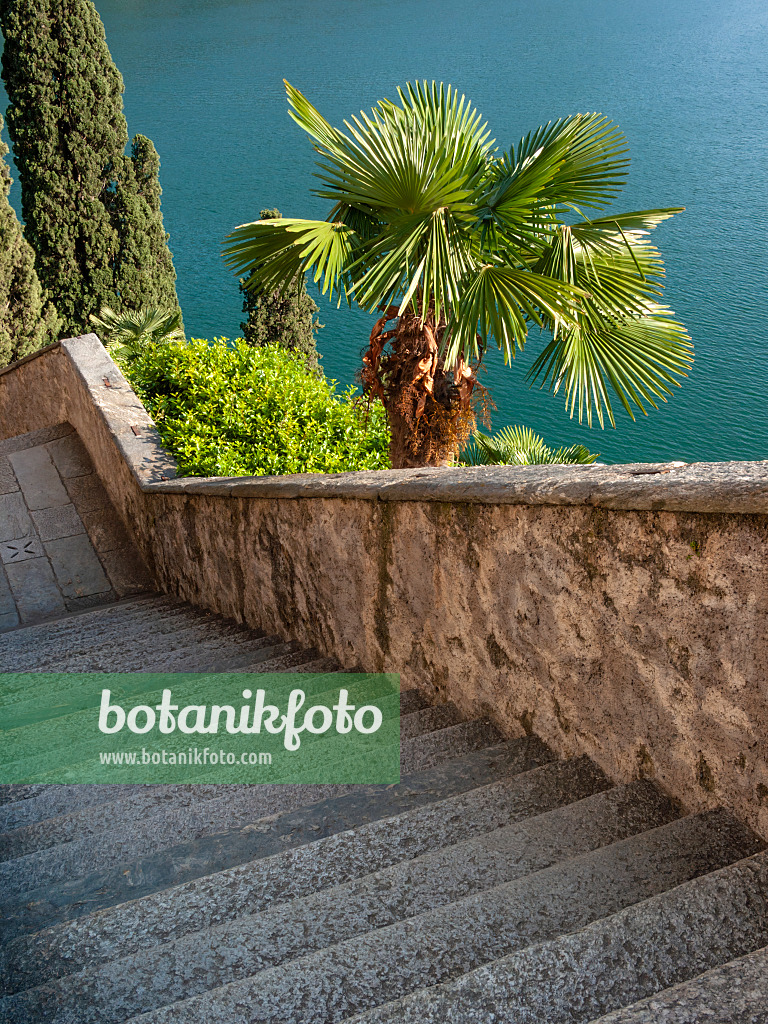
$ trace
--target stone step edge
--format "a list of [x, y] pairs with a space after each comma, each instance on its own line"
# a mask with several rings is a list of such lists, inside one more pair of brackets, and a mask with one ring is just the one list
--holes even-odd
[[[53, 867], [58, 852], [69, 846], [69, 851], [86, 849], [92, 844], [101, 847], [120, 848], [119, 835], [124, 832], [124, 824], [116, 829], [108, 829], [100, 834], [98, 841], [73, 839], [40, 851], [4, 861], [0, 866], [0, 877], [5, 887], [13, 890], [12, 900], [0, 904], [6, 908], [28, 902], [27, 895], [63, 882], [64, 878], [83, 881], [101, 871], [110, 871], [159, 857], [163, 850], [170, 854], [176, 844], [170, 843], [121, 863], [117, 861], [101, 868], [91, 866], [77, 877], [71, 873], [34, 880], [34, 866], [42, 861]], [[410, 773], [417, 771], [420, 764], [425, 767], [437, 757], [437, 763], [450, 759], [442, 757], [452, 742], [469, 743], [469, 749], [478, 749], [502, 738], [487, 719], [475, 719], [446, 726], [400, 741], [401, 758], [412, 765]], [[242, 826], [216, 828], [210, 832], [205, 832], [195, 840], [187, 840], [177, 845], [185, 846], [190, 842], [217, 842], [217, 837], [232, 836], [256, 825], [260, 819], [256, 819]], [[116, 832], [115, 842], [110, 843], [110, 834]], [[316, 741], [318, 748], [324, 739], [319, 736]], [[20, 881], [31, 875], [23, 887]]]
[[[78, 818], [94, 806], [119, 814], [122, 801], [119, 797], [117, 799], [80, 808], [68, 814], [55, 815], [27, 825], [0, 832], [0, 864], [5, 864], [43, 850], [53, 849], [74, 839], [71, 837], [31, 848], [14, 856], [5, 856], [6, 849], [5, 845], [22, 829], [28, 829], [30, 834], [36, 830], [43, 831], [43, 826], [63, 821], [70, 817]], [[414, 740], [452, 724], [459, 724], [457, 710], [453, 704], [448, 703], [441, 705], [435, 705], [400, 714], [401, 736], [404, 722], [411, 733], [406, 739]], [[152, 802], [151, 795], [148, 801], [144, 820], [175, 809], [170, 801], [160, 801]], [[99, 835], [101, 831], [110, 831], [109, 826], [105, 824], [101, 830], [89, 830], [88, 838], [92, 839]], [[447, 709], [444, 715], [449, 722], [440, 722], [440, 716], [434, 716], [435, 708]], [[219, 799], [214, 794], [201, 797], [200, 807], [207, 807], [207, 801]], [[419, 728], [423, 719], [426, 724], [426, 728]], [[224, 799], [229, 799], [231, 794], [227, 793]]]
[[[276, 884], [275, 878], [298, 864], [312, 886], [284, 887], [264, 904], [265, 909], [303, 899], [312, 894], [407, 862], [465, 842], [484, 842], [499, 829], [522, 827], [544, 816], [577, 808], [584, 800], [608, 796], [615, 791], [601, 771], [585, 756], [565, 761], [552, 761], [474, 786], [432, 803], [426, 803], [370, 821], [363, 820], [348, 829], [319, 837], [322, 858], [336, 858], [351, 843], [355, 848], [364, 840], [377, 854], [373, 869], [370, 860], [353, 864], [353, 871], [323, 876], [322, 885], [313, 866], [312, 841], [187, 882], [19, 937], [0, 950], [0, 977], [17, 984], [26, 970], [22, 965], [31, 959], [45, 960], [51, 979], [118, 958], [129, 956], [148, 945], [158, 945], [235, 920], [252, 912], [253, 900], [260, 901], [259, 892]], [[460, 839], [448, 830], [436, 847], [422, 842], [395, 857], [385, 856], [391, 837], [417, 825], [420, 832], [442, 806], [441, 821], [450, 821], [455, 809], [467, 806], [477, 793], [486, 805], [479, 829], [462, 830]], [[523, 800], [513, 819], [495, 820], [489, 801], [499, 786], [508, 787], [512, 803]], [[194, 908], [201, 904], [217, 909], [202, 923]], [[167, 910], [174, 905], [182, 908], [181, 918], [172, 912], [170, 921]], [[671, 819], [682, 810], [669, 800]], [[234, 887], [240, 890], [239, 899], [227, 900]], [[141, 943], [134, 941], [140, 933]]]
[[[504, 778], [521, 775], [546, 765], [558, 763], [552, 751], [536, 737], [527, 736], [469, 752], [435, 766], [414, 772], [402, 780], [408, 790], [413, 807], [428, 805]], [[361, 798], [353, 793], [324, 799], [296, 810], [287, 810], [261, 819], [262, 824], [270, 823], [275, 850], [259, 851], [257, 856], [237, 863], [215, 868], [205, 874], [181, 880], [174, 885], [189, 884], [203, 878], [273, 854], [287, 848], [280, 838], [286, 834], [293, 834], [305, 818], [308, 806], [323, 811], [323, 818], [335, 824], [342, 809], [347, 808], [360, 814], [355, 808]], [[59, 918], [36, 922], [38, 927], [21, 928], [10, 935], [6, 922], [7, 941], [62, 925], [99, 910], [107, 910], [121, 902], [133, 902], [146, 896], [151, 897], [168, 888], [138, 891], [112, 903], [103, 904], [89, 911], [79, 883], [77, 894], [62, 892], [62, 886], [45, 887], [30, 895], [30, 899], [39, 898], [56, 911]], [[455, 780], [448, 792], [437, 793], [434, 788], [446, 771]], [[4, 913], [13, 908], [19, 912], [30, 905], [26, 899], [7, 903], [0, 908]], [[90, 880], [100, 889], [106, 884], [104, 872], [76, 880], [80, 883]], [[394, 812], [389, 805], [375, 820], [391, 817]], [[295, 846], [306, 845], [324, 836], [314, 834]], [[356, 823], [328, 831], [329, 835], [355, 827]], [[504, 769], [511, 759], [513, 770]], [[403, 791], [398, 791], [396, 799], [401, 800]], [[49, 901], [52, 894], [56, 897], [55, 902]], [[81, 913], [71, 913], [76, 907]]]
[[[732, 891], [735, 883], [745, 891], [749, 885], [733, 874], [754, 867], [762, 877], [768, 895], [768, 851], [763, 851], [692, 879], [593, 922], [579, 929], [516, 951], [445, 982], [415, 990], [405, 996], [349, 1016], [343, 1024], [441, 1024], [446, 1018], [446, 1005], [451, 1008], [451, 1024], [479, 1024], [487, 1018], [475, 1016], [475, 1005], [480, 1002], [488, 1020], [498, 1024], [515, 1024], [534, 1020], [529, 998], [526, 1003], [507, 1006], [502, 996], [505, 977], [514, 978], [517, 989], [525, 994], [527, 985], [542, 988], [550, 977], [554, 982], [550, 989], [563, 998], [569, 998], [578, 978], [582, 980], [582, 990], [597, 991], [594, 964], [589, 972], [580, 973], [584, 956], [597, 948], [610, 950], [611, 936], [622, 949], [639, 921], [640, 936], [648, 936], [650, 928], [671, 940], [681, 933], [680, 926], [670, 930], [670, 915], [676, 911], [681, 900], [694, 902], [703, 889], [705, 898], [700, 914], [715, 927], [733, 930], [730, 898], [720, 913], [712, 913], [713, 900], [719, 885]], [[641, 998], [636, 997], [626, 1006], [590, 1016], [550, 1016], [546, 1024], [575, 1024], [603, 1024], [629, 1007], [658, 997], [660, 993], [691, 982], [702, 974], [700, 965], [694, 965], [690, 976], [674, 984], [662, 984], [655, 992]], [[643, 950], [635, 953], [628, 970], [643, 974], [649, 970], [647, 960], [636, 963]], [[718, 970], [726, 963], [741, 959], [745, 952], [734, 959], [732, 951], [730, 958], [707, 969]], [[618, 984], [616, 976], [605, 978], [606, 991]], [[674, 1024], [657, 1015], [652, 1018], [653, 1024]], [[568, 977], [559, 981], [557, 971], [568, 970]], [[691, 1024], [704, 1024], [706, 1019], [696, 1018]], [[138, 1024], [143, 1015], [124, 1024]], [[671, 961], [680, 963], [677, 950]], [[740, 1020], [728, 1024], [750, 1024]], [[618, 1016], [620, 1024], [630, 1024]]]
[[29, 631], [43, 631], [58, 623], [65, 624], [74, 619], [93, 618], [108, 612], [116, 613], [127, 609], [133, 606], [140, 606], [148, 603], [154, 599], [163, 604], [162, 598], [169, 596], [155, 591], [146, 591], [106, 604], [73, 610], [63, 615], [37, 622], [20, 625], [3, 631], [3, 635], [25, 634], [29, 635]]
[[[160, 993], [152, 978], [159, 969], [164, 977], [163, 999], [174, 984], [174, 996], [155, 1008], [297, 959], [398, 922], [413, 920], [434, 909], [444, 910], [459, 899], [512, 882], [520, 885], [526, 877], [555, 867], [565, 868], [568, 862], [674, 821], [678, 808], [657, 788], [644, 780], [605, 790], [501, 827], [331, 885], [320, 885], [316, 891], [242, 914], [131, 954], [87, 966], [68, 977], [26, 989], [22, 1001], [35, 1013], [55, 999], [61, 1010], [72, 1010], [85, 991], [96, 995], [120, 964], [121, 984], [98, 996], [102, 1005], [121, 992], [132, 1004], [123, 1014], [138, 1014], [139, 1008], [130, 993], [137, 986], [147, 985], [158, 999]], [[188, 983], [199, 950], [230, 948], [234, 940], [240, 950], [238, 966], [207, 964], [207, 986], [190, 993]], [[357, 923], [338, 929], [332, 925], [334, 907], [342, 906], [347, 898], [366, 901], [356, 913]], [[384, 887], [397, 886], [397, 912], [381, 921], [380, 901]], [[268, 926], [280, 947], [280, 958], [270, 962], [264, 931], [265, 919], [274, 922]], [[309, 942], [303, 930], [317, 917], [330, 924]], [[259, 933], [261, 939], [252, 947], [233, 937]], [[491, 866], [501, 856], [507, 869], [495, 874]], [[281, 925], [292, 921], [288, 938], [280, 938]], [[476, 857], [491, 870], [491, 877], [476, 863], [466, 870]], [[413, 906], [414, 888], [419, 893], [418, 906]], [[547, 852], [535, 853], [542, 841]], [[447, 894], [441, 887], [449, 878]], [[565, 837], [571, 828], [576, 838]], [[530, 851], [520, 860], [524, 848]]]
[[589, 1024], [708, 1024], [762, 1024], [768, 1020], [768, 945], [734, 959], [629, 1005], [592, 1020]]

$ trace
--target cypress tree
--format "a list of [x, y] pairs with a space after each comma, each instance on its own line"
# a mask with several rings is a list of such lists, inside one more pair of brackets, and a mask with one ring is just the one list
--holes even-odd
[[[25, 238], [15, 212], [8, 201], [11, 179], [9, 169], [4, 159], [8, 149], [0, 138], [0, 366], [4, 366], [55, 340], [57, 336], [59, 320], [53, 307], [45, 303], [39, 280], [34, 268], [34, 252]], [[0, 132], [4, 121], [0, 115]]]
[[[149, 156], [126, 156], [127, 129], [122, 106], [123, 81], [111, 58], [99, 16], [91, 0], [0, 0], [0, 26], [4, 32], [3, 76], [10, 102], [7, 118], [22, 189], [22, 210], [27, 236], [35, 251], [37, 271], [42, 285], [54, 299], [68, 334], [87, 329], [89, 315], [104, 306], [134, 308], [151, 303], [177, 306], [170, 252], [137, 272], [137, 259], [148, 249], [157, 257], [157, 237], [165, 238], [159, 211], [159, 185], [138, 185], [144, 169], [158, 166]], [[130, 236], [141, 229], [153, 236], [149, 244]], [[147, 154], [146, 146], [136, 137], [137, 152]]]
[[124, 171], [116, 186], [113, 203], [113, 213], [118, 232], [119, 244], [116, 262], [116, 274], [124, 306], [126, 296], [130, 296], [130, 308], [156, 307], [174, 309], [178, 307], [175, 285], [176, 277], [168, 244], [169, 235], [164, 231], [160, 205], [161, 189], [159, 183], [159, 157], [151, 140], [141, 134], [133, 138], [130, 157], [124, 161]]
[[[319, 371], [319, 356], [316, 348], [315, 335], [320, 326], [314, 316], [319, 308], [307, 292], [305, 275], [300, 275], [282, 295], [276, 292], [270, 294], [260, 290], [251, 291], [245, 287], [245, 280], [240, 280], [240, 288], [244, 297], [243, 312], [247, 314], [247, 321], [240, 324], [245, 342], [254, 347], [276, 343], [289, 350], [303, 354], [310, 369]], [[280, 218], [279, 210], [261, 210], [260, 216], [262, 220]]]

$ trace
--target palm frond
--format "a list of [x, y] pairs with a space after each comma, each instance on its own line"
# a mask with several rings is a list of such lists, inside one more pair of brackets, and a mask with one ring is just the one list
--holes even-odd
[[[564, 395], [571, 416], [615, 424], [612, 395], [631, 416], [666, 399], [691, 364], [692, 346], [684, 328], [662, 303], [664, 267], [648, 233], [681, 208], [657, 209], [615, 214], [604, 212], [623, 184], [628, 165], [626, 140], [618, 127], [600, 113], [576, 114], [537, 128], [500, 156], [479, 112], [452, 87], [426, 81], [406, 84], [396, 95], [334, 128], [298, 90], [286, 83], [291, 116], [311, 138], [318, 154], [318, 195], [329, 200], [332, 207], [325, 222], [286, 218], [241, 225], [226, 239], [225, 260], [250, 288], [284, 290], [300, 273], [311, 272], [323, 292], [372, 311], [394, 305], [447, 320], [442, 354], [449, 369], [459, 357], [475, 361], [493, 340], [508, 363], [525, 343], [532, 325], [546, 332], [544, 349], [531, 368], [529, 379]], [[598, 217], [584, 218], [582, 209], [598, 211]], [[573, 210], [583, 219], [568, 226]]]
[[146, 346], [173, 341], [184, 340], [184, 333], [181, 326], [182, 316], [180, 309], [171, 309], [159, 307], [145, 307], [139, 310], [126, 310], [118, 312], [105, 305], [100, 310], [99, 315], [91, 314], [89, 320], [97, 328], [104, 343], [120, 358], [135, 358]]
[[576, 444], [566, 447], [562, 446], [556, 450], [547, 445], [541, 436], [534, 433], [530, 428], [522, 426], [507, 426], [491, 436], [476, 430], [469, 448], [464, 452], [462, 461], [468, 465], [525, 465], [548, 464], [593, 464], [600, 455], [597, 453], [591, 453], [584, 445]]
[[514, 358], [516, 348], [523, 350], [530, 324], [544, 326], [545, 318], [558, 327], [575, 324], [575, 304], [580, 295], [579, 290], [566, 283], [500, 263], [487, 263], [461, 282], [461, 295], [449, 321], [447, 333], [449, 340], [446, 351], [446, 364], [451, 367], [460, 355], [465, 359], [479, 358], [478, 332], [484, 348], [491, 337], [495, 340], [508, 363]]
[[225, 263], [237, 273], [247, 275], [244, 287], [251, 289], [258, 287], [268, 291], [283, 291], [301, 273], [312, 269], [316, 283], [322, 280], [322, 292], [332, 298], [353, 261], [361, 242], [354, 229], [343, 222], [313, 221], [295, 218], [281, 218], [274, 220], [261, 220], [238, 226], [228, 237], [224, 252]]
[[658, 300], [662, 293], [663, 263], [657, 249], [646, 238], [651, 227], [677, 211], [659, 210], [588, 221], [569, 227], [562, 226], [533, 269], [580, 289], [583, 294], [576, 307], [575, 324], [556, 334], [531, 367], [528, 377], [556, 393], [564, 387], [567, 407], [572, 417], [578, 407], [579, 423], [585, 418], [591, 427], [593, 408], [602, 427], [605, 415], [616, 425], [609, 390], [614, 392], [631, 418], [637, 408], [645, 415], [647, 405], [656, 408], [686, 374], [692, 362], [692, 347], [686, 330]]

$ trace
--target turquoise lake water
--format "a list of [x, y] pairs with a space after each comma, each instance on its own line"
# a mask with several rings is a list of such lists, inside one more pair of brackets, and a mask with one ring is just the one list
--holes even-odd
[[[524, 374], [541, 345], [536, 335], [511, 368], [492, 357], [485, 380], [497, 405], [493, 427], [515, 422], [532, 426], [553, 443], [582, 441], [609, 461], [768, 459], [768, 4], [763, 0], [498, 0], [325, 0], [96, 0], [114, 59], [123, 74], [129, 131], [150, 135], [161, 154], [164, 215], [178, 274], [178, 290], [189, 335], [205, 337], [238, 335], [241, 303], [236, 283], [219, 258], [222, 239], [236, 224], [256, 219], [261, 208], [278, 206], [284, 215], [325, 216], [325, 204], [309, 195], [314, 154], [307, 139], [289, 118], [281, 79], [291, 80], [333, 123], [370, 105], [410, 78], [450, 81], [474, 101], [503, 149], [538, 124], [578, 111], [599, 110], [620, 124], [630, 143], [632, 170], [617, 210], [682, 205], [688, 210], [655, 232], [667, 264], [667, 301], [685, 323], [694, 341], [696, 360], [691, 374], [666, 405], [634, 423], [619, 411], [616, 430], [589, 430], [568, 419], [561, 398], [526, 387]], [[351, 383], [372, 324], [369, 316], [321, 301], [319, 346], [327, 375]]]

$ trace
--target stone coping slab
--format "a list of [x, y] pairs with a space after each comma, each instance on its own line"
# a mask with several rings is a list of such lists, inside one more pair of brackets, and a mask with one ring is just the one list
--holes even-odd
[[496, 466], [447, 469], [399, 470], [334, 474], [307, 474], [278, 477], [188, 478], [143, 485], [146, 491], [177, 494], [248, 498], [339, 498], [381, 501], [420, 501], [455, 503], [549, 505], [582, 505], [612, 509], [690, 511], [716, 513], [768, 513], [768, 462], [735, 462], [731, 463], [667, 464], [635, 464], [605, 467], [544, 466], [518, 467]]
[[197, 496], [274, 499], [327, 498], [390, 501], [538, 505], [579, 505], [621, 510], [759, 514], [768, 512], [768, 461], [704, 463], [672, 463], [578, 466], [502, 466], [370, 471], [329, 474], [301, 474], [271, 477], [178, 478], [176, 464], [164, 449], [152, 419], [95, 333], [61, 341], [1, 371], [4, 375], [36, 358], [45, 358], [54, 353], [67, 359], [92, 401], [130, 473], [143, 492]]

